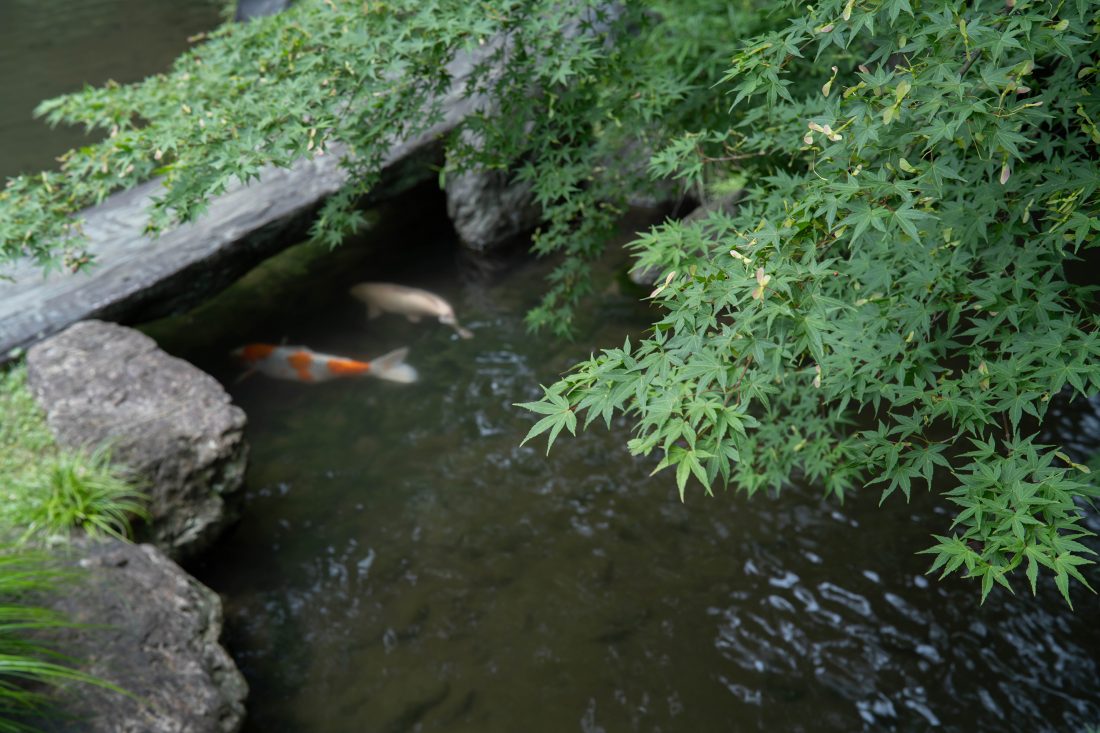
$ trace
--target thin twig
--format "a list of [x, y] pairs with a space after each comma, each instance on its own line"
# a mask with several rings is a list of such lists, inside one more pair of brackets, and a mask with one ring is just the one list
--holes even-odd
[[704, 154], [701, 155], [704, 161], [709, 162], [734, 161], [764, 156], [767, 153], [760, 152], [756, 153], [739, 154], [717, 157], [711, 157]]
[[960, 77], [964, 77], [966, 74], [982, 55], [984, 49], [979, 49], [976, 53], [969, 55], [967, 60], [960, 72]]
[[[742, 397], [740, 390], [744, 377], [751, 365], [754, 357], [750, 354], [747, 359], [744, 369], [743, 369], [737, 384], [735, 385], [734, 390], [729, 396], [732, 397], [733, 393], [738, 396], [738, 404], [740, 404]], [[728, 396], [726, 401], [728, 404]]]

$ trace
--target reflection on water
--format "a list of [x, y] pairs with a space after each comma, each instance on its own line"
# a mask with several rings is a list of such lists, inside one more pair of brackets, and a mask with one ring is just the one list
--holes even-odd
[[188, 47], [188, 36], [218, 25], [222, 0], [0, 0], [0, 181], [8, 176], [56, 167], [55, 157], [70, 149], [90, 142], [79, 127], [51, 130], [43, 121], [32, 118], [33, 109], [44, 99], [79, 90], [86, 84], [99, 85], [110, 79], [125, 83], [167, 70], [173, 59]]
[[[653, 462], [631, 460], [622, 445], [630, 433], [623, 423], [563, 442], [545, 459], [542, 446], [517, 446], [532, 418], [515, 407], [577, 358], [645, 324], [645, 307], [611, 287], [583, 317], [577, 343], [529, 337], [520, 319], [538, 296], [542, 267], [528, 265], [502, 279], [468, 282], [446, 263], [426, 272], [412, 259], [371, 266], [353, 249], [336, 251], [338, 267], [313, 267], [313, 284], [281, 299], [265, 286], [271, 309], [247, 322], [199, 313], [182, 329], [193, 335], [207, 322], [213, 342], [219, 330], [304, 343], [323, 351], [370, 355], [407, 343], [423, 381], [410, 387], [364, 380], [309, 386], [252, 378], [230, 388], [249, 416], [252, 451], [245, 519], [196, 571], [226, 598], [228, 645], [252, 685], [247, 731], [332, 733], [422, 731], [474, 732], [765, 731], [925, 731], [1078, 731], [1099, 720], [1097, 599], [1078, 592], [1073, 616], [1047, 583], [1036, 598], [997, 593], [981, 608], [976, 585], [925, 579], [925, 561], [912, 554], [948, 526], [948, 515], [927, 495], [877, 508], [877, 492], [852, 496], [844, 507], [822, 500], [820, 488], [797, 486], [777, 497], [691, 494], [681, 505], [670, 476], [648, 477]], [[433, 323], [412, 326], [392, 317], [367, 324], [361, 307], [342, 292], [351, 281], [390, 278], [440, 291], [478, 335], [465, 342]], [[413, 243], [442, 235], [419, 228], [411, 216], [400, 231]], [[219, 353], [192, 353], [203, 365], [233, 377]], [[160, 336], [172, 349], [171, 324], [160, 324]], [[305, 294], [330, 293], [319, 308]]]

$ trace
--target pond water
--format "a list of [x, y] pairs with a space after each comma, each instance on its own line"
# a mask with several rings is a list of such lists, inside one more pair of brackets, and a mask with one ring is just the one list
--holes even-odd
[[44, 99], [79, 90], [86, 84], [98, 85], [112, 79], [122, 83], [140, 80], [143, 76], [167, 70], [174, 59], [188, 47], [187, 37], [218, 25], [224, 0], [0, 0], [0, 141], [0, 181], [9, 176], [56, 167], [55, 158], [69, 149], [89, 143], [81, 128], [65, 127], [52, 130], [41, 120], [33, 118], [33, 109]]
[[[975, 584], [925, 578], [926, 561], [913, 554], [950, 523], [945, 509], [926, 495], [877, 507], [878, 492], [856, 492], [844, 506], [823, 499], [819, 486], [792, 486], [777, 497], [692, 492], [680, 503], [670, 474], [649, 475], [654, 462], [634, 460], [626, 452], [627, 423], [561, 440], [547, 459], [543, 444], [518, 446], [533, 418], [512, 403], [528, 400], [576, 359], [646, 327], [648, 308], [617, 283], [613, 262], [601, 268], [602, 291], [581, 315], [574, 343], [529, 335], [521, 320], [543, 287], [545, 264], [519, 261], [501, 269], [479, 268], [455, 256], [453, 234], [441, 227], [437, 199], [391, 207], [369, 235], [327, 255], [308, 248], [289, 252], [200, 310], [147, 328], [163, 345], [219, 375], [249, 416], [250, 463], [243, 520], [193, 571], [225, 598], [227, 645], [251, 684], [247, 732], [294, 733], [728, 731], [1081, 731], [1100, 720], [1098, 599], [1078, 589], [1072, 614], [1047, 582], [1037, 598], [996, 593], [981, 607]], [[253, 376], [237, 384], [225, 352], [241, 342], [285, 339], [327, 352], [374, 355], [407, 344], [422, 381], [412, 386], [357, 379], [309, 386]], [[462, 342], [438, 324], [409, 324], [393, 316], [370, 322], [345, 289], [359, 280], [391, 280], [429, 288], [449, 298], [476, 338]]]

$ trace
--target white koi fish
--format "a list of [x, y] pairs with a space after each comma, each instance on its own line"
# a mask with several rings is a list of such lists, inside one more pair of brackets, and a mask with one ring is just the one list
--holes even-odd
[[309, 383], [325, 381], [340, 377], [371, 376], [390, 381], [402, 383], [413, 383], [419, 376], [414, 368], [404, 362], [409, 348], [400, 348], [368, 362], [317, 353], [303, 346], [278, 346], [254, 342], [234, 350], [233, 355], [252, 371], [258, 371], [272, 377]]
[[400, 285], [384, 283], [361, 283], [351, 288], [349, 292], [354, 297], [366, 303], [368, 311], [368, 318], [374, 319], [387, 312], [404, 315], [410, 322], [417, 323], [424, 316], [435, 317], [443, 324], [452, 327], [462, 339], [473, 338], [473, 333], [459, 324], [452, 307], [444, 298], [425, 290]]

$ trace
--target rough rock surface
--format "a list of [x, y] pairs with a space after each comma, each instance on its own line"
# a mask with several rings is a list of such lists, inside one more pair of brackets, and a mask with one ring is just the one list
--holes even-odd
[[152, 545], [132, 545], [115, 540], [96, 542], [85, 540], [75, 543], [73, 563], [88, 570], [47, 603], [75, 622], [92, 627], [59, 632], [56, 646], [81, 663], [82, 669], [132, 692], [136, 699], [93, 687], [75, 686], [66, 690], [60, 703], [66, 712], [79, 718], [51, 722], [51, 730], [62, 733], [237, 733], [244, 722], [247, 683], [219, 641], [222, 628], [222, 609], [218, 595], [192, 578]]
[[541, 220], [541, 210], [534, 200], [528, 184], [512, 182], [510, 174], [502, 171], [491, 170], [487, 171], [472, 171], [448, 176], [446, 184], [447, 212], [464, 246], [479, 252], [489, 251], [534, 228]]
[[274, 15], [288, 8], [291, 4], [291, 0], [237, 0], [235, 15], [235, 20], [240, 21], [248, 20], [259, 17]]
[[28, 384], [47, 416], [49, 425], [63, 447], [96, 447], [105, 443], [111, 446], [113, 460], [134, 470], [150, 496], [151, 521], [148, 538], [175, 558], [185, 557], [206, 547], [235, 516], [236, 495], [243, 480], [247, 451], [242, 434], [246, 420], [243, 411], [234, 405], [219, 383], [195, 367], [160, 350], [152, 339], [132, 329], [99, 321], [84, 321], [33, 347], [27, 355]]
[[[529, 184], [515, 181], [512, 172], [492, 169], [459, 171], [449, 170], [444, 188], [448, 215], [462, 243], [470, 252], [483, 253], [498, 249], [519, 235], [532, 229], [542, 220], [542, 211], [535, 201]], [[476, 150], [484, 150], [485, 139], [478, 133], [467, 130], [461, 133], [461, 145]], [[491, 104], [481, 112], [494, 115], [499, 114]], [[449, 151], [447, 159], [448, 168], [456, 167]]]

